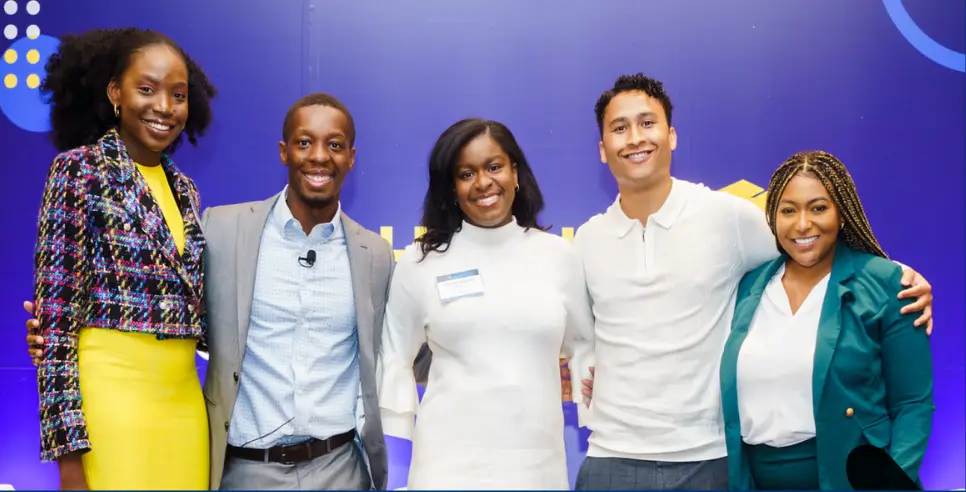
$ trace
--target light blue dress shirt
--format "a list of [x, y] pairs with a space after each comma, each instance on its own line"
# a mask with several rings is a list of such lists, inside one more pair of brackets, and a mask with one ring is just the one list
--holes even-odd
[[[356, 428], [360, 381], [356, 317], [347, 249], [341, 218], [341, 204], [332, 222], [316, 225], [307, 237], [286, 203], [287, 187], [269, 215], [261, 237], [249, 330], [236, 403], [233, 411], [228, 441], [231, 446], [263, 449], [278, 445], [289, 445], [315, 438], [324, 439]], [[317, 252], [314, 266], [306, 267], [298, 258], [305, 258], [309, 249]]]

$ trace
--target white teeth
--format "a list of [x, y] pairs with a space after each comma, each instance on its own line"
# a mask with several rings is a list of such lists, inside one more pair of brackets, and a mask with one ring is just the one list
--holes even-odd
[[645, 157], [651, 153], [650, 151], [642, 151], [637, 153], [629, 154], [627, 157], [631, 159], [640, 159]]
[[151, 121], [146, 121], [142, 120], [147, 126], [151, 127], [160, 131], [168, 131], [174, 127], [170, 125], [165, 125], [157, 122]]
[[331, 176], [326, 175], [306, 174], [306, 179], [313, 183], [318, 184], [326, 183], [332, 179]]
[[797, 244], [803, 245], [812, 243], [818, 239], [818, 236], [810, 236], [812, 237], [797, 239], [792, 240]]
[[477, 204], [483, 206], [489, 206], [493, 204], [498, 200], [499, 196], [497, 195], [493, 195], [480, 199], [477, 200]]

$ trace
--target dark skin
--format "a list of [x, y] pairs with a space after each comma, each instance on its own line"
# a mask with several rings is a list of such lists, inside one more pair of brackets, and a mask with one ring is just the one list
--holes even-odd
[[[332, 221], [337, 210], [342, 183], [354, 164], [355, 149], [350, 144], [351, 135], [345, 115], [333, 108], [322, 106], [307, 106], [294, 113], [288, 141], [279, 141], [280, 160], [288, 168], [289, 190], [287, 201], [293, 215], [303, 227], [303, 231], [308, 234], [316, 225]], [[44, 338], [36, 334], [39, 329], [39, 322], [35, 317], [27, 320], [29, 352], [35, 366], [39, 364], [42, 357]], [[24, 301], [24, 309], [34, 317], [37, 313], [33, 303]], [[323, 175], [329, 179], [316, 177]]]
[[[288, 168], [289, 183], [288, 206], [307, 234], [317, 225], [332, 221], [337, 210], [342, 183], [354, 164], [355, 149], [350, 144], [351, 135], [346, 116], [340, 111], [330, 107], [316, 105], [300, 108], [293, 116], [288, 140], [279, 142], [280, 161]], [[181, 133], [187, 120], [187, 68], [174, 51], [165, 46], [150, 46], [133, 55], [131, 65], [119, 82], [110, 84], [108, 94], [113, 104], [118, 104], [121, 112], [119, 133], [132, 159], [143, 165], [159, 165], [162, 151]], [[88, 490], [81, 458], [81, 451], [63, 455], [59, 460], [62, 490]], [[39, 321], [35, 318], [26, 322], [30, 333], [27, 339], [34, 365], [39, 365], [44, 339], [38, 335]], [[36, 316], [33, 304], [25, 301], [24, 306], [32, 315]]]
[[151, 45], [142, 48], [131, 55], [130, 65], [118, 80], [112, 80], [107, 87], [107, 94], [111, 104], [116, 106], [120, 114], [118, 132], [132, 160], [142, 165], [151, 166], [160, 165], [162, 152], [180, 135], [188, 118], [188, 68], [178, 52], [166, 45]]
[[[119, 113], [118, 133], [132, 160], [144, 166], [160, 166], [162, 152], [180, 135], [188, 118], [188, 70], [184, 60], [177, 51], [166, 45], [148, 45], [131, 54], [130, 63], [126, 71], [117, 79], [112, 80], [107, 87], [107, 96]], [[65, 454], [58, 459], [61, 490], [88, 490], [82, 463], [82, 450]], [[38, 340], [29, 342], [42, 347], [43, 340], [37, 336]]]
[[477, 137], [471, 141], [462, 149], [454, 176], [454, 188], [458, 203], [465, 219], [472, 224], [486, 228], [500, 227], [509, 223], [512, 219], [512, 206], [518, 184], [516, 166], [500, 145], [489, 136], [484, 134]]
[[288, 181], [289, 189], [287, 203], [294, 217], [302, 226], [307, 235], [316, 225], [333, 221], [337, 210], [342, 183], [354, 165], [355, 149], [350, 141], [351, 135], [346, 115], [337, 109], [325, 106], [315, 105], [301, 108], [294, 113], [287, 141], [278, 142], [281, 161], [288, 169]]
[[789, 181], [782, 195], [775, 220], [778, 240], [781, 246], [789, 256], [782, 281], [793, 313], [797, 312], [816, 284], [832, 270], [835, 249], [843, 222], [838, 209], [819, 179], [808, 175], [797, 175]]

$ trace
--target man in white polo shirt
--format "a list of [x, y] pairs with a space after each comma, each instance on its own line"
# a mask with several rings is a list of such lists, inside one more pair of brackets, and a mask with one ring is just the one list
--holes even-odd
[[[672, 104], [661, 83], [639, 74], [619, 77], [613, 88], [602, 94], [595, 108], [601, 133], [600, 156], [616, 178], [620, 195], [604, 214], [594, 216], [578, 230], [573, 243], [583, 261], [596, 320], [596, 356], [588, 454], [577, 476], [577, 490], [728, 489], [726, 452], [721, 411], [718, 369], [722, 350], [730, 328], [737, 285], [744, 274], [779, 254], [762, 211], [750, 201], [670, 177], [670, 161], [678, 139], [671, 124]], [[920, 321], [931, 323], [931, 286], [923, 279], [907, 268], [904, 295], [920, 297], [912, 309], [925, 311]]]

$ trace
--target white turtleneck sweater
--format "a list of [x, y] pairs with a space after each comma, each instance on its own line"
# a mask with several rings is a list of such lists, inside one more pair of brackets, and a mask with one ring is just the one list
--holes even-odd
[[[559, 237], [533, 229], [526, 231], [515, 222], [495, 229], [479, 228], [464, 222], [445, 253], [431, 253], [424, 261], [417, 245], [410, 245], [396, 265], [388, 300], [377, 372], [382, 422], [386, 434], [413, 440], [413, 452], [408, 487], [414, 489], [568, 489], [558, 362], [561, 354], [572, 356], [574, 395], [580, 399], [580, 379], [589, 377], [588, 367], [593, 364], [593, 320], [580, 262], [570, 245]], [[482, 281], [483, 294], [442, 302], [437, 277], [477, 269]], [[423, 400], [419, 404], [411, 366], [420, 347], [427, 340], [434, 355]]]

